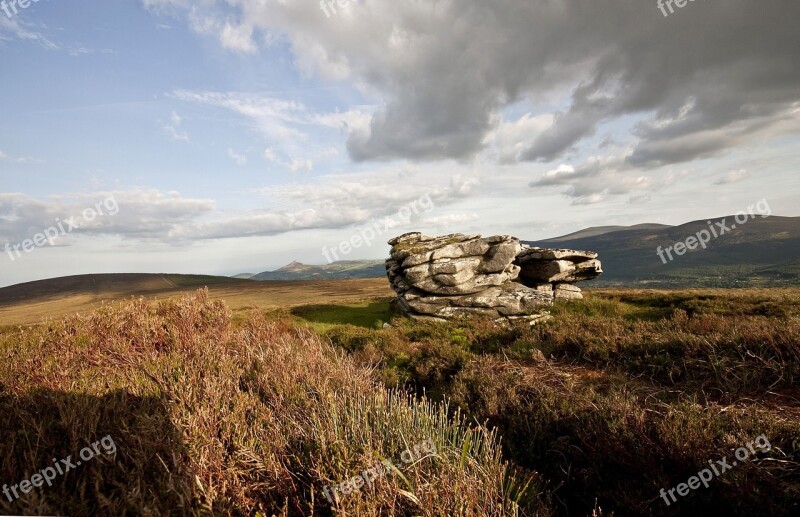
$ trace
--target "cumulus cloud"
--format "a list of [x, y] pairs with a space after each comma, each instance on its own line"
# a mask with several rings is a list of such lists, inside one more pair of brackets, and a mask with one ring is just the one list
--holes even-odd
[[309, 172], [313, 170], [313, 161], [306, 159], [293, 159], [288, 165], [288, 167], [291, 172]]
[[[257, 192], [265, 199], [265, 208], [247, 211], [221, 210], [213, 200], [187, 198], [176, 192], [164, 192], [154, 189], [137, 189], [58, 195], [43, 199], [17, 193], [0, 193], [0, 242], [20, 242], [54, 225], [57, 221], [80, 216], [84, 211], [112, 197], [117, 208], [114, 214], [96, 218], [74, 231], [69, 239], [85, 236], [117, 236], [124, 239], [178, 245], [186, 245], [203, 240], [275, 235], [297, 230], [347, 228], [395, 214], [401, 207], [427, 196], [437, 208], [449, 206], [471, 195], [479, 181], [472, 176], [454, 175], [398, 167], [344, 175], [328, 175], [317, 178], [312, 182], [300, 182], [266, 187]], [[395, 186], [388, 189], [384, 181], [393, 174], [398, 180]]]
[[116, 235], [137, 239], [165, 239], [173, 229], [196, 218], [213, 212], [215, 204], [212, 200], [183, 198], [178, 192], [163, 193], [153, 189], [135, 189], [122, 191], [101, 191], [85, 194], [72, 194], [52, 196], [47, 199], [39, 199], [19, 193], [0, 193], [0, 242], [19, 242], [72, 217], [81, 219], [83, 213], [110, 199], [115, 201], [108, 206], [117, 210], [105, 210], [106, 215], [83, 223], [70, 235]]
[[[296, 183], [264, 187], [260, 192], [272, 208], [237, 214], [218, 213], [210, 220], [197, 220], [184, 224], [177, 225], [169, 232], [169, 238], [182, 241], [273, 235], [297, 230], [320, 229], [333, 229], [354, 227], [397, 214], [401, 208], [421, 199], [428, 197], [435, 208], [446, 207], [470, 195], [472, 188], [479, 183], [476, 178], [453, 175], [443, 184], [441, 174], [434, 177], [421, 171], [419, 181], [400, 182], [388, 189], [383, 181], [395, 174], [399, 177], [417, 174], [400, 168], [392, 170], [382, 170], [356, 174], [323, 176], [312, 183]], [[447, 220], [443, 219], [439, 223], [444, 224]]]
[[636, 145], [629, 158], [632, 164], [649, 167], [709, 157], [760, 138], [798, 130], [797, 102], [800, 97], [800, 69], [795, 65], [800, 33], [789, 21], [800, 15], [800, 3], [780, 0], [730, 0], [723, 3], [697, 2], [668, 19], [651, 3], [629, 0], [614, 1], [444, 0], [436, 2], [367, 2], [330, 20], [315, 2], [287, 2], [282, 0], [224, 1], [205, 0], [197, 4], [174, 0], [144, 0], [153, 9], [183, 10], [196, 31], [218, 37], [225, 48], [250, 53], [252, 46], [281, 34], [290, 44], [299, 70], [361, 85], [366, 94], [378, 96], [384, 104], [350, 132], [347, 149], [354, 160], [410, 160], [468, 159], [485, 149], [504, 109], [525, 98], [541, 109], [565, 91], [571, 92], [561, 108], [530, 113], [517, 121], [525, 125], [544, 114], [552, 121], [544, 130], [538, 127], [525, 139], [505, 139], [500, 158], [551, 162], [588, 141], [602, 125], [633, 114], [644, 119], [631, 136]]

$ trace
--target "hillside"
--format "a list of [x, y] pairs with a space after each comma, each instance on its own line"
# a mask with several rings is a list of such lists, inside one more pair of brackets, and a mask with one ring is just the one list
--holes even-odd
[[260, 281], [270, 280], [275, 281], [300, 280], [322, 280], [368, 278], [385, 277], [385, 266], [383, 260], [351, 260], [347, 261], [339, 261], [324, 265], [307, 265], [295, 261], [275, 271], [267, 271], [251, 276], [250, 279]]
[[35, 300], [41, 302], [46, 299], [56, 299], [79, 295], [99, 295], [105, 297], [144, 295], [182, 287], [196, 288], [207, 285], [236, 284], [240, 282], [228, 277], [204, 275], [169, 275], [159, 274], [122, 273], [118, 274], [99, 274], [71, 276], [28, 282], [0, 288], [0, 308], [13, 304]]
[[706, 220], [690, 222], [679, 226], [658, 228], [633, 228], [614, 231], [592, 236], [569, 239], [562, 238], [532, 242], [527, 244], [549, 247], [556, 246], [566, 248], [591, 250], [599, 252], [605, 273], [591, 285], [643, 285], [720, 287], [794, 285], [800, 284], [800, 218], [782, 217], [756, 218], [734, 228], [735, 222], [733, 216], [710, 220], [716, 229], [723, 220], [730, 230], [710, 240], [705, 250], [699, 247], [681, 256], [673, 255], [674, 260], [660, 259], [656, 252], [659, 245], [663, 249], [709, 228]]
[[198, 287], [212, 286], [214, 299], [224, 299], [233, 310], [243, 310], [250, 307], [285, 307], [322, 301], [333, 302], [355, 301], [378, 296], [389, 296], [391, 292], [385, 278], [323, 281], [258, 282], [215, 276], [191, 275], [132, 274], [100, 274], [74, 276], [36, 281], [0, 288], [0, 325], [11, 325], [39, 323], [46, 318], [55, 318], [78, 312], [87, 312], [95, 309], [105, 302], [122, 300], [134, 296], [163, 299], [194, 292]]

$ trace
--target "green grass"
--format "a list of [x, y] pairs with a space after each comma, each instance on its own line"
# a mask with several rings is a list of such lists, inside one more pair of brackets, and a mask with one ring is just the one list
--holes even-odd
[[295, 308], [290, 312], [309, 324], [318, 332], [325, 332], [341, 325], [351, 325], [364, 328], [381, 328], [383, 324], [389, 321], [391, 317], [389, 299], [379, 299], [353, 304], [331, 305], [308, 305]]

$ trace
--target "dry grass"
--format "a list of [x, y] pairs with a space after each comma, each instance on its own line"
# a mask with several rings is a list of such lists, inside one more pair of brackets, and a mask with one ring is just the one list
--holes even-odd
[[[0, 499], [0, 510], [20, 514], [114, 515], [215, 514], [312, 515], [546, 515], [548, 507], [540, 501], [535, 476], [516, 471], [501, 460], [497, 434], [479, 425], [467, 426], [462, 417], [445, 406], [376, 385], [371, 374], [307, 330], [254, 313], [233, 329], [230, 312], [224, 303], [210, 299], [206, 290], [193, 296], [154, 304], [138, 300], [35, 328], [4, 332], [0, 343], [0, 481], [14, 484], [49, 465], [53, 458], [64, 458], [103, 436], [110, 435], [118, 446], [115, 458], [100, 457], [57, 479], [55, 486], [39, 488], [13, 503]], [[321, 494], [322, 486], [341, 483], [374, 463], [376, 457], [395, 459], [407, 446], [430, 439], [434, 441], [438, 453], [377, 482], [374, 487], [343, 497], [332, 506]]]

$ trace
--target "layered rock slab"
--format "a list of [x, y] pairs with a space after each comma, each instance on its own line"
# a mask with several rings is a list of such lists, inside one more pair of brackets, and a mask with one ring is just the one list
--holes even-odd
[[510, 282], [502, 286], [488, 288], [478, 293], [456, 296], [445, 296], [431, 295], [416, 289], [408, 291], [398, 299], [399, 305], [408, 313], [447, 319], [459, 316], [467, 316], [476, 315], [496, 318], [506, 318], [516, 316], [526, 316], [541, 312], [542, 307], [551, 305], [553, 301], [553, 291], [532, 289], [515, 282]]
[[603, 272], [595, 252], [530, 247], [520, 243], [519, 239], [505, 235], [486, 237], [478, 235], [453, 234], [436, 237], [430, 237], [416, 232], [402, 235], [388, 241], [392, 248], [386, 267], [389, 282], [397, 294], [397, 305], [407, 314], [414, 318], [430, 320], [446, 320], [459, 317], [474, 316], [490, 317], [498, 321], [512, 321], [523, 320], [533, 323], [550, 317], [546, 309], [555, 300], [577, 300], [582, 298], [581, 290], [571, 283], [594, 278]]
[[445, 295], [460, 295], [477, 293], [491, 287], [497, 287], [518, 278], [520, 268], [512, 263], [522, 247], [518, 239], [507, 236], [482, 238], [478, 235], [454, 234], [433, 238], [412, 232], [388, 241], [392, 246], [391, 257], [386, 264], [388, 276], [393, 287], [402, 290], [414, 288], [430, 294]]
[[565, 249], [555, 249], [524, 246], [514, 261], [520, 268], [519, 281], [528, 286], [536, 286], [546, 283], [553, 285], [555, 299], [574, 300], [582, 299], [581, 289], [571, 284], [593, 279], [602, 274], [602, 268], [597, 252]]
[[483, 316], [498, 319], [513, 317], [542, 316], [540, 308], [552, 304], [553, 292], [528, 287], [516, 282], [521, 268], [513, 263], [523, 247], [518, 239], [510, 236], [496, 236], [483, 238], [479, 235], [454, 234], [431, 238], [420, 233], [409, 233], [390, 240], [392, 248], [390, 257], [386, 262], [387, 275], [393, 288], [398, 294], [398, 305], [408, 315], [422, 319], [448, 319], [465, 316]]

